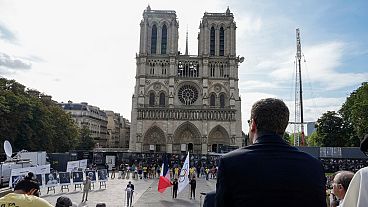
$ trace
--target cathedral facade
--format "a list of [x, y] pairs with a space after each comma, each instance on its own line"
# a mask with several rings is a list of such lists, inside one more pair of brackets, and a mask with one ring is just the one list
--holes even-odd
[[198, 36], [198, 56], [188, 55], [187, 48], [185, 54], [181, 54], [178, 50], [179, 26], [175, 10], [153, 10], [148, 6], [143, 13], [143, 18], [140, 24], [140, 46], [136, 58], [136, 81], [134, 93], [132, 99], [131, 130], [129, 150], [139, 152], [156, 152], [179, 153], [185, 151], [201, 154], [206, 154], [210, 152], [218, 152], [222, 149], [241, 147], [243, 143], [242, 136], [241, 105], [238, 84], [238, 66], [242, 59], [236, 56], [236, 25], [233, 15], [228, 8], [225, 13], [205, 13], [200, 23], [200, 30]]

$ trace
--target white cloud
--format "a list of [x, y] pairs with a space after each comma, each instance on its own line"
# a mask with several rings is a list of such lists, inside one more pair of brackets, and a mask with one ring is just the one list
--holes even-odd
[[[172, 1], [168, 0], [138, 1], [129, 4], [120, 0], [97, 1], [89, 0], [74, 1], [70, 0], [59, 1], [37, 0], [17, 0], [0, 3], [0, 18], [4, 25], [11, 26], [9, 30], [17, 39], [17, 45], [0, 38], [0, 52], [15, 57], [19, 57], [32, 63], [32, 69], [5, 74], [8, 78], [13, 78], [25, 85], [51, 95], [58, 101], [86, 102], [107, 110], [113, 110], [130, 119], [131, 107], [131, 98], [134, 90], [136, 66], [135, 55], [139, 46], [139, 26], [143, 11], [149, 3], [152, 9], [169, 10], [176, 10], [179, 23], [179, 49], [185, 51], [185, 35], [188, 26], [189, 38], [189, 54], [197, 54], [197, 37], [199, 24], [204, 12], [224, 12], [229, 4], [237, 23], [237, 54], [245, 57], [246, 61], [239, 66], [239, 84], [242, 97], [242, 111], [243, 121], [248, 119], [251, 105], [259, 99], [269, 97], [278, 97], [288, 101], [289, 107], [293, 108], [292, 96], [293, 90], [295, 43], [295, 29], [299, 23], [293, 17], [275, 13], [270, 14], [263, 8], [269, 5], [263, 2], [230, 2], [203, 0], [205, 1]], [[367, 73], [342, 72], [336, 69], [342, 65], [346, 53], [354, 53], [354, 46], [339, 39], [326, 41], [316, 38], [319, 42], [301, 43], [307, 60], [307, 66], [303, 72], [309, 79], [303, 77], [304, 82], [311, 83], [320, 89], [315, 106], [308, 103], [308, 97], [305, 101], [306, 120], [314, 120], [324, 111], [338, 108], [345, 94], [339, 94], [332, 98], [328, 92], [334, 90], [341, 90], [345, 87], [355, 85], [368, 79]], [[304, 30], [308, 31], [312, 28], [306, 26]]]

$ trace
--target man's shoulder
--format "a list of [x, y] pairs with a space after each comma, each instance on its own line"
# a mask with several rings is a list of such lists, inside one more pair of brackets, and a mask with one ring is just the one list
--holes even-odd
[[240, 148], [225, 154], [220, 158], [223, 160], [231, 160], [236, 159], [240, 157], [244, 158], [247, 157], [256, 157], [259, 155], [263, 154], [267, 154], [271, 152], [275, 153], [276, 151], [279, 153], [283, 154], [287, 154], [291, 156], [295, 156], [302, 157], [306, 159], [313, 160], [320, 163], [318, 159], [307, 153], [302, 151], [295, 147], [287, 144], [279, 144], [275, 145], [265, 144], [255, 144]]
[[243, 147], [232, 151], [225, 154], [220, 157], [223, 159], [232, 159], [232, 158], [240, 156], [246, 154], [250, 153], [257, 149], [258, 148], [254, 145], [248, 145], [250, 146]]
[[37, 197], [32, 195], [20, 194], [11, 193], [1, 198], [0, 199], [0, 204], [4, 204], [10, 203], [8, 202], [14, 203], [18, 206], [28, 206], [33, 207], [31, 206], [44, 207], [52, 207], [52, 205], [47, 201], [42, 198]]

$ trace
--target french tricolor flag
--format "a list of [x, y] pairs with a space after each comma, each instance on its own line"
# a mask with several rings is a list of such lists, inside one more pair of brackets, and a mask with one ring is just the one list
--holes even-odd
[[170, 176], [168, 163], [167, 162], [166, 156], [164, 156], [163, 159], [163, 161], [160, 176], [159, 178], [158, 189], [159, 192], [162, 193], [166, 190], [166, 188], [171, 186]]

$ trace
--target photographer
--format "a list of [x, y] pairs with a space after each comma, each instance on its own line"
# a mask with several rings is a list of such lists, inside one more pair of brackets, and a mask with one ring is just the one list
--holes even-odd
[[0, 206], [9, 206], [30, 207], [52, 207], [52, 205], [45, 200], [41, 198], [39, 198], [40, 189], [38, 181], [36, 180], [31, 179], [27, 177], [27, 179], [24, 179], [18, 182], [15, 187], [13, 193], [10, 193], [1, 198], [0, 199]]

